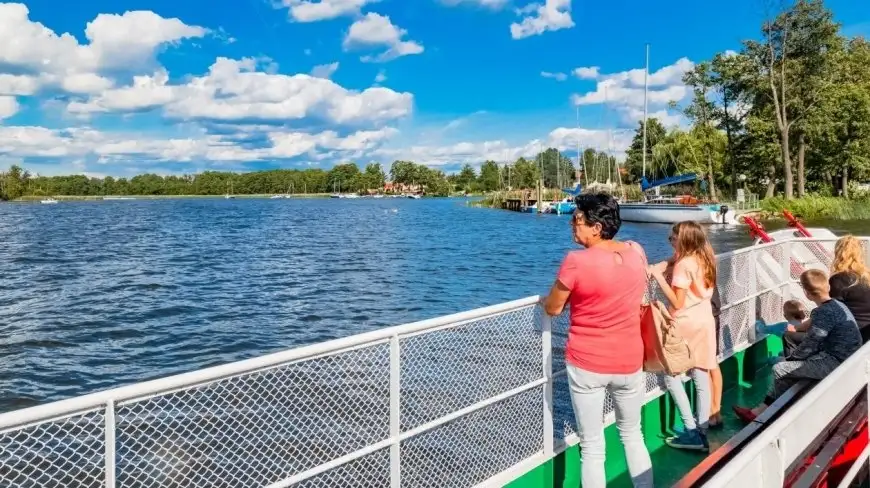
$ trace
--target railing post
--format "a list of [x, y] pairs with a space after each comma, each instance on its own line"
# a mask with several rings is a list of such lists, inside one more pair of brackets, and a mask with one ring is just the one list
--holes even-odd
[[401, 484], [401, 469], [400, 446], [399, 436], [401, 432], [401, 400], [400, 396], [401, 386], [400, 345], [399, 336], [396, 334], [390, 337], [390, 434], [392, 441], [390, 448], [390, 470], [391, 488], [400, 488]]
[[552, 458], [554, 451], [553, 389], [554, 391], [553, 378], [552, 355], [553, 355], [552, 344], [552, 319], [546, 312], [542, 310], [541, 334], [542, 352], [542, 364], [543, 374], [546, 380], [543, 386], [543, 450], [546, 458]]
[[784, 280], [785, 290], [783, 290], [782, 294], [783, 302], [791, 299], [792, 280], [791, 275], [792, 247], [793, 243], [790, 241], [786, 241], [779, 244], [781, 246], [782, 256], [782, 270], [784, 274]]
[[114, 400], [107, 400], [104, 417], [105, 423], [105, 449], [104, 453], [105, 461], [105, 488], [114, 488], [116, 475], [115, 466], [116, 441], [115, 430], [115, 409]]

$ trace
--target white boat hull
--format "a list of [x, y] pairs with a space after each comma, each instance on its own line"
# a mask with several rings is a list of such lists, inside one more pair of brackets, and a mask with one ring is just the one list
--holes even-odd
[[729, 209], [724, 216], [711, 205], [656, 204], [632, 203], [620, 204], [620, 216], [623, 221], [632, 222], [673, 224], [684, 221], [693, 221], [704, 224], [722, 223], [729, 224], [736, 224], [734, 211]]

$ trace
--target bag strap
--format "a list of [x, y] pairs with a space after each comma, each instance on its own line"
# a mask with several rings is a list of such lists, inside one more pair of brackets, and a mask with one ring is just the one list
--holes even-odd
[[[643, 261], [644, 270], [645, 274], [649, 265], [647, 256], [645, 250], [639, 244], [634, 241], [626, 241], [626, 244], [633, 250], [639, 254]], [[647, 304], [654, 302], [655, 290], [652, 284], [653, 279], [648, 274], [646, 278], [647, 286]]]

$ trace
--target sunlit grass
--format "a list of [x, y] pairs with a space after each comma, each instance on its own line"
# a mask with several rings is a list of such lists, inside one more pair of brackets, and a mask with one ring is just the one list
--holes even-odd
[[782, 210], [788, 210], [797, 217], [808, 220], [823, 219], [853, 220], [864, 219], [870, 219], [870, 200], [865, 198], [855, 199], [848, 199], [839, 197], [808, 196], [791, 200], [778, 197], [763, 199], [760, 205], [765, 218], [777, 218], [782, 217]]

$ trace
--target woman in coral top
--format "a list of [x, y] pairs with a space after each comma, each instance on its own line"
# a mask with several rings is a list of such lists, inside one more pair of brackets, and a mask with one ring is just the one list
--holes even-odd
[[586, 249], [568, 252], [559, 270], [557, 278], [543, 304], [545, 311], [551, 315], [559, 315], [570, 302], [570, 324], [566, 349], [566, 359], [570, 391], [580, 439], [582, 487], [587, 488], [606, 487], [605, 460], [605, 445], [603, 419], [606, 392], [610, 391], [613, 399], [617, 426], [625, 451], [629, 471], [635, 487], [653, 487], [653, 476], [650, 455], [645, 445], [641, 429], [641, 411], [644, 400], [643, 346], [640, 327], [640, 308], [648, 281], [644, 251], [637, 243], [614, 241], [621, 224], [618, 205], [614, 197], [604, 194], [586, 195], [576, 197], [576, 211], [571, 220], [574, 241]]
[[[688, 344], [696, 366], [688, 372], [694, 382], [697, 398], [697, 420], [692, 412], [691, 406], [680, 376], [665, 376], [666, 385], [680, 412], [686, 430], [666, 440], [667, 444], [675, 448], [703, 451], [709, 451], [706, 435], [711, 411], [711, 397], [710, 371], [717, 369], [715, 320], [711, 302], [716, 282], [716, 266], [715, 255], [703, 229], [697, 222], [679, 222], [673, 226], [669, 239], [675, 252], [671, 260], [650, 267], [651, 274], [655, 277], [670, 305], [669, 310], [674, 318], [678, 331]], [[670, 282], [665, 278], [664, 273], [672, 262], [673, 270]]]

